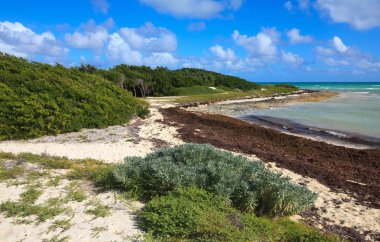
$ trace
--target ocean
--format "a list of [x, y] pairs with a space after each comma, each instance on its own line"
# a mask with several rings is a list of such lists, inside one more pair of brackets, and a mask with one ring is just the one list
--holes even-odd
[[250, 116], [263, 117], [267, 119], [288, 121], [294, 124], [300, 125], [302, 127], [308, 127], [309, 130], [316, 130], [320, 129], [332, 135], [344, 137], [351, 136], [356, 136], [380, 139], [380, 82], [373, 82], [365, 83], [361, 82], [355, 83], [333, 83], [320, 82], [316, 83], [290, 83], [304, 89], [321, 90], [339, 92], [337, 97], [320, 102], [292, 104], [288, 106], [284, 107], [273, 108], [265, 110], [253, 110], [246, 113]]

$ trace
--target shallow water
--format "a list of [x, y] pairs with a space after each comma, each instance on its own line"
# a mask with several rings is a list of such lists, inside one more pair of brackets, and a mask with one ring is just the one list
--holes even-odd
[[267, 116], [290, 120], [297, 123], [327, 130], [331, 129], [331, 134], [340, 136], [339, 131], [346, 133], [357, 134], [371, 137], [380, 138], [380, 83], [292, 83], [295, 85], [305, 89], [335, 91], [341, 93], [337, 97], [322, 102], [295, 104], [285, 107], [274, 108], [266, 110], [252, 110], [246, 114], [253, 115]]

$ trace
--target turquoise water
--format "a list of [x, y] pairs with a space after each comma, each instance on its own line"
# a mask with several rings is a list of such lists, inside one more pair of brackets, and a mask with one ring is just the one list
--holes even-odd
[[291, 83], [301, 88], [318, 90], [335, 91], [340, 93], [337, 97], [320, 102], [310, 103], [295, 104], [285, 107], [275, 108], [267, 110], [256, 110], [249, 113], [255, 115], [262, 115], [286, 119], [305, 125], [335, 131], [340, 131], [372, 137], [380, 138], [380, 83], [375, 83]]

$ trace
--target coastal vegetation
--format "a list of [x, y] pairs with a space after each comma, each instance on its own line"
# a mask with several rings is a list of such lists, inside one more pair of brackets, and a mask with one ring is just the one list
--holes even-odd
[[256, 83], [250, 82], [241, 78], [204, 70], [191, 68], [186, 68], [175, 70], [170, 70], [167, 68], [161, 67], [153, 68], [146, 66], [137, 66], [119, 65], [107, 70], [102, 70], [90, 65], [82, 65], [77, 69], [83, 72], [99, 75], [112, 82], [132, 92], [134, 96], [142, 97], [151, 96], [173, 96], [181, 94], [181, 88], [186, 87], [193, 87], [197, 86], [208, 87], [218, 87], [242, 90], [244, 91], [260, 89], [260, 85]]
[[[77, 188], [82, 184], [90, 183], [100, 192], [114, 191], [115, 199], [127, 199], [127, 204], [131, 197], [139, 198], [146, 202], [144, 208], [137, 211], [137, 224], [146, 234], [146, 241], [248, 241], [256, 240], [269, 241], [340, 241], [335, 235], [322, 233], [318, 230], [291, 220], [285, 215], [294, 214], [313, 204], [315, 195], [303, 187], [293, 184], [288, 180], [265, 169], [263, 165], [257, 161], [249, 161], [242, 157], [226, 152], [217, 150], [211, 146], [189, 144], [161, 150], [147, 156], [141, 165], [131, 170], [125, 170], [125, 164], [121, 165], [108, 164], [89, 159], [81, 160], [73, 160], [45, 155], [0, 153], [0, 164], [2, 164], [2, 181], [12, 185], [24, 181], [25, 189], [18, 200], [9, 200], [0, 204], [0, 210], [6, 217], [14, 217], [20, 223], [51, 223], [50, 229], [56, 228], [65, 231], [74, 225], [71, 221], [73, 211], [68, 204], [84, 203], [88, 207], [83, 213], [102, 219], [111, 216], [113, 211], [110, 206], [97, 199], [87, 191], [83, 193]], [[45, 193], [46, 186], [56, 186], [66, 180], [71, 181], [64, 188], [67, 195], [57, 198], [48, 198], [43, 204], [35, 202]], [[228, 194], [238, 195], [244, 200], [245, 193], [253, 195], [256, 205], [250, 208], [238, 205], [239, 198]], [[244, 181], [252, 187], [258, 180], [257, 192], [253, 190], [234, 192]], [[21, 165], [27, 163], [40, 167], [41, 174], [30, 176], [33, 170], [29, 170], [30, 165]], [[263, 196], [277, 204], [275, 207], [266, 208], [262, 202]], [[147, 160], [153, 164], [145, 170], [153, 169], [144, 176], [142, 167], [147, 165]], [[180, 181], [179, 175], [184, 169], [190, 169], [183, 177], [184, 182]], [[156, 194], [152, 189], [163, 184], [163, 188]], [[136, 174], [125, 179], [121, 179], [126, 172]], [[166, 168], [175, 173], [172, 177], [164, 172]], [[19, 171], [14, 173], [13, 166], [24, 167]], [[58, 170], [67, 170], [61, 173], [58, 180], [56, 175]], [[178, 186], [171, 186], [173, 179]], [[126, 161], [138, 159], [126, 157]], [[175, 167], [170, 161], [178, 161]], [[34, 178], [23, 181], [26, 176]], [[158, 176], [159, 184], [153, 176]], [[251, 181], [246, 180], [252, 174]], [[199, 184], [208, 184], [210, 188]], [[287, 209], [283, 205], [294, 208]], [[166, 175], [167, 180], [161, 180]], [[242, 177], [242, 182], [237, 180]], [[191, 174], [196, 178], [190, 178]]]
[[138, 224], [153, 237], [152, 241], [314, 241], [326, 242], [329, 241], [340, 241], [337, 237], [331, 234], [324, 234], [315, 229], [295, 222], [286, 217], [277, 218], [261, 217], [255, 216], [254, 214], [241, 212], [232, 206], [230, 201], [222, 196], [213, 194], [201, 189], [192, 187], [176, 189], [164, 196], [156, 197], [151, 200], [142, 210], [138, 212]]
[[261, 216], [287, 216], [301, 212], [313, 205], [317, 195], [312, 193], [305, 187], [293, 184], [285, 177], [280, 174], [271, 172], [260, 161], [251, 161], [242, 156], [235, 156], [231, 153], [219, 150], [209, 145], [185, 144], [170, 148], [162, 149], [150, 154], [144, 158], [136, 157], [126, 157], [125, 163], [117, 166], [115, 172], [116, 179], [128, 190], [132, 192], [134, 196], [145, 200], [149, 200], [156, 196], [161, 196], [180, 187], [189, 187], [193, 186], [230, 199], [235, 207], [243, 211], [254, 213]]
[[74, 68], [66, 68], [58, 64], [54, 66], [35, 62], [30, 62], [24, 59], [0, 53], [0, 140], [32, 138], [44, 135], [50, 135], [67, 132], [78, 131], [83, 128], [102, 128], [111, 125], [127, 123], [135, 115], [145, 116], [147, 112], [147, 103], [134, 97], [128, 92], [120, 88], [101, 77], [82, 72]]
[[180, 103], [186, 102], [216, 100], [249, 96], [269, 95], [276, 93], [287, 93], [297, 89], [291, 86], [268, 85], [264, 86], [235, 77], [204, 70], [187, 68], [175, 70], [159, 67], [153, 69], [146, 66], [137, 66], [119, 65], [109, 69], [99, 69], [90, 65], [84, 65], [68, 68], [58, 64], [54, 66], [36, 62], [0, 53], [0, 140], [33, 138], [45, 135], [53, 135], [68, 132], [78, 131], [84, 128], [103, 128], [108, 126], [127, 123], [134, 116], [146, 117], [149, 112], [147, 103], [137, 97], [178, 95], [185, 96], [178, 99]]

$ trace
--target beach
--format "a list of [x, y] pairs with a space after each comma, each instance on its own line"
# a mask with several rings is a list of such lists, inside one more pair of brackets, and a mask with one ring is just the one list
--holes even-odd
[[[162, 147], [170, 147], [187, 142], [211, 144], [220, 149], [231, 151], [238, 155], [243, 155], [251, 159], [264, 161], [267, 167], [290, 177], [293, 182], [306, 186], [312, 191], [318, 193], [318, 199], [314, 208], [292, 218], [329, 232], [333, 232], [351, 241], [374, 241], [379, 238], [380, 228], [380, 206], [379, 201], [380, 149], [355, 149], [287, 134], [228, 116], [209, 113], [207, 109], [210, 105], [178, 105], [173, 98], [151, 98], [151, 115], [146, 119], [134, 119], [129, 125], [115, 126], [100, 130], [93, 129], [53, 136], [47, 136], [32, 140], [0, 142], [0, 151], [16, 153], [28, 152], [54, 156], [63, 156], [73, 159], [93, 158], [109, 163], [121, 163], [125, 156], [144, 156]], [[101, 241], [101, 238], [113, 238], [118, 239], [128, 234], [135, 237], [142, 233], [136, 229], [133, 212], [141, 205], [135, 206], [113, 205], [121, 202], [106, 199], [107, 204], [111, 207], [111, 217], [117, 217], [122, 213], [126, 219], [111, 225], [97, 237], [93, 237], [93, 241]], [[231, 104], [242, 103], [263, 108], [295, 102], [324, 100], [336, 96], [332, 93], [305, 92], [258, 99], [244, 99], [227, 101], [221, 104]], [[18, 238], [31, 228], [24, 225], [12, 225], [12, 219], [1, 219], [0, 228], [6, 229], [8, 242]], [[80, 226], [84, 221], [76, 218], [74, 226], [63, 233], [72, 236], [85, 239], [91, 229], [91, 226]], [[34, 227], [34, 237], [46, 233], [48, 225]], [[120, 234], [121, 223], [127, 223], [129, 229]], [[70, 204], [75, 209], [83, 211], [83, 204]], [[103, 226], [91, 221], [92, 229]], [[54, 189], [47, 187], [47, 193], [55, 194]], [[101, 193], [95, 196], [106, 197], [111, 195]], [[228, 110], [221, 109], [220, 113], [227, 114]], [[91, 217], [83, 216], [90, 222]], [[2, 202], [10, 197], [2, 197]]]

